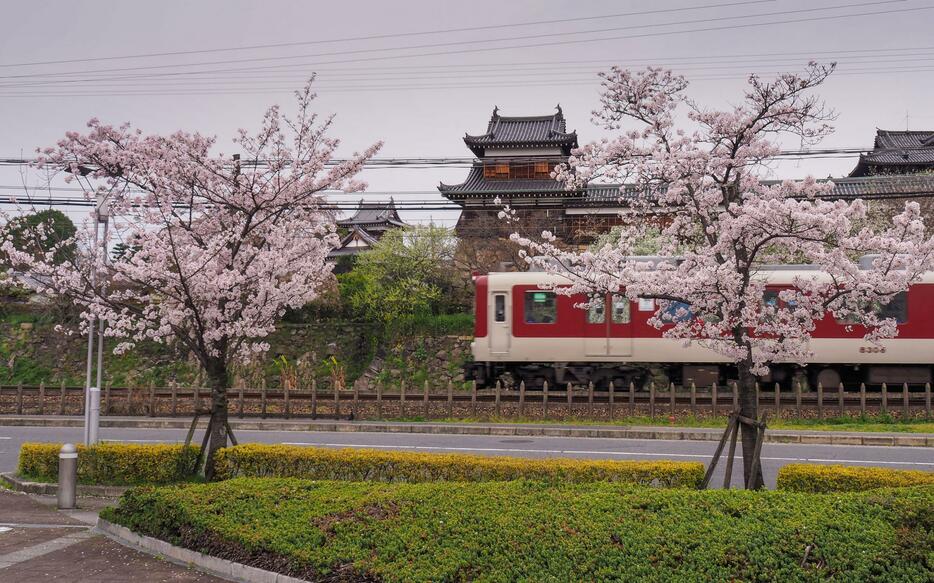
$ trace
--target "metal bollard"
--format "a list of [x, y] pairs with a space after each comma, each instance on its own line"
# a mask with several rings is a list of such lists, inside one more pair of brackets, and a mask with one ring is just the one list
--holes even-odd
[[100, 404], [101, 392], [99, 387], [91, 387], [89, 390], [89, 410], [87, 440], [86, 445], [95, 445], [98, 441], [99, 420], [100, 412]]
[[78, 455], [75, 445], [67, 443], [62, 446], [59, 455], [58, 482], [57, 500], [59, 509], [74, 509], [76, 505], [77, 459]]

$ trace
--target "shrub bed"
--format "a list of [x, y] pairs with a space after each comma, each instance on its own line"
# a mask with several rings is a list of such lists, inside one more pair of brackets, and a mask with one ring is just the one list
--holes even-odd
[[[78, 481], [82, 483], [108, 485], [163, 484], [189, 480], [199, 451], [198, 447], [185, 447], [181, 445], [143, 445], [114, 443], [89, 446], [78, 445]], [[34, 481], [55, 482], [58, 478], [58, 455], [62, 444], [46, 443], [24, 443], [20, 449], [18, 471], [20, 476]]]
[[502, 481], [520, 478], [558, 483], [579, 483], [600, 481], [621, 482], [651, 485], [697, 487], [703, 479], [704, 465], [699, 462], [645, 461], [604, 461], [561, 459], [529, 459], [452, 454], [417, 453], [351, 449], [333, 449], [291, 446], [248, 444], [221, 449], [215, 456], [215, 466], [219, 480], [240, 477], [289, 477], [328, 480], [396, 482], [469, 481]]
[[934, 487], [926, 486], [843, 494], [656, 489], [624, 484], [599, 483], [555, 485], [525, 481], [472, 483], [456, 482], [400, 484], [242, 478], [223, 482], [130, 490], [104, 517], [136, 531], [192, 549], [311, 580], [411, 582], [428, 581], [803, 581], [825, 579], [852, 581], [929, 581], [934, 574], [932, 539]]
[[777, 478], [777, 489], [801, 492], [819, 493], [840, 492], [851, 492], [890, 487], [903, 487], [930, 484], [934, 484], [934, 473], [925, 471], [895, 470], [882, 468], [834, 465], [789, 464], [780, 468]]

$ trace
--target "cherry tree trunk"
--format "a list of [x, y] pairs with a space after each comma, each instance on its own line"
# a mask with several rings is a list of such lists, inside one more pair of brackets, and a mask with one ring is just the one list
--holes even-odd
[[214, 465], [214, 455], [219, 449], [227, 446], [228, 438], [227, 428], [228, 424], [228, 398], [229, 378], [226, 363], [221, 361], [215, 361], [208, 366], [206, 371], [211, 389], [211, 409], [210, 432], [208, 442], [205, 469], [205, 478], [209, 481], [213, 479], [215, 470]]
[[[747, 489], [759, 489], [763, 484], [761, 460], [757, 465], [756, 476], [752, 475], [755, 452], [755, 447], [758, 434], [758, 428], [741, 422], [740, 426], [742, 449], [744, 484]], [[747, 363], [739, 363], [738, 367], [739, 379], [739, 399], [740, 415], [750, 419], [758, 419], [758, 403], [756, 387], [756, 377], [751, 372], [751, 365]]]

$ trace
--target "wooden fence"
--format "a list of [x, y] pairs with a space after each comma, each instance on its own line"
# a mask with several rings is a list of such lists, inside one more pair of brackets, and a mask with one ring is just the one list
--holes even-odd
[[[523, 383], [517, 388], [478, 389], [474, 383], [468, 390], [455, 390], [451, 383], [443, 390], [431, 389], [427, 383], [420, 387], [401, 386], [391, 391], [357, 387], [346, 390], [321, 390], [314, 384], [304, 389], [233, 388], [227, 392], [231, 417], [324, 418], [377, 419], [400, 418], [553, 418], [608, 419], [638, 415], [651, 417], [724, 415], [738, 408], [738, 392], [735, 385], [724, 387], [665, 387], [663, 391], [650, 384], [647, 390], [637, 390], [633, 385], [601, 391], [592, 387], [545, 387], [541, 390], [526, 390]], [[842, 384], [832, 390], [818, 386], [815, 391], [783, 390], [777, 385], [770, 390], [758, 390], [759, 407], [770, 411], [772, 416], [820, 418], [872, 413], [887, 413], [904, 418], [920, 417], [931, 418], [932, 401], [930, 384], [910, 389], [906, 383], [895, 390], [883, 384], [882, 390], [868, 390], [863, 384], [856, 390], [846, 390]], [[188, 416], [210, 408], [210, 388], [105, 387], [101, 396], [101, 415], [170, 416]], [[82, 415], [84, 406], [84, 387], [43, 386], [0, 386], [0, 414], [29, 415]]]

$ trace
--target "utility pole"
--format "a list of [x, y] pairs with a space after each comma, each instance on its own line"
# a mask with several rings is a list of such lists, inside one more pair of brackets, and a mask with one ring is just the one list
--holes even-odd
[[[91, 445], [97, 442], [98, 437], [100, 390], [103, 378], [103, 351], [104, 321], [92, 316], [88, 326], [88, 341], [86, 371], [85, 402], [84, 413], [84, 445]], [[98, 194], [94, 214], [94, 230], [91, 249], [92, 255], [97, 253], [99, 226], [103, 223], [103, 235], [100, 241], [103, 255], [102, 261], [106, 263], [107, 257], [107, 245], [109, 210], [105, 194]], [[95, 323], [98, 328], [96, 386], [92, 386], [92, 376], [95, 335]], [[97, 290], [98, 279], [97, 264], [95, 260], [90, 275], [92, 290]]]

